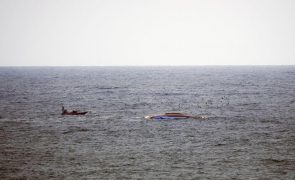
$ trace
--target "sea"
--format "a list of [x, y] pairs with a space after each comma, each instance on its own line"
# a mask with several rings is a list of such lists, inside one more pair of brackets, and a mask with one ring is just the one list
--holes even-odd
[[[0, 179], [145, 179], [295, 179], [295, 66], [159, 66], [141, 67], [0, 67]], [[162, 114], [168, 112], [178, 112], [194, 115], [205, 115], [208, 119], [158, 120], [147, 120], [143, 116]], [[89, 111], [85, 116], [61, 116], [62, 105], [68, 110]]]

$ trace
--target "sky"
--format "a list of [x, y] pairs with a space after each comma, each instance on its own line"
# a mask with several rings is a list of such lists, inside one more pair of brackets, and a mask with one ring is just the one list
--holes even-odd
[[295, 65], [295, 0], [290, 0], [0, 0], [0, 66], [128, 66], [167, 65], [171, 66], [184, 65]]

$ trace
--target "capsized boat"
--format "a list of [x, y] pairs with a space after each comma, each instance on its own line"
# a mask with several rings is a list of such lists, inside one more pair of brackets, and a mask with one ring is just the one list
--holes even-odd
[[173, 112], [169, 113], [166, 113], [162, 115], [145, 116], [146, 119], [161, 120], [169, 120], [186, 119], [190, 119], [188, 118], [197, 119], [207, 119], [207, 117], [205, 116], [197, 116], [187, 115], [182, 113], [178, 113]]

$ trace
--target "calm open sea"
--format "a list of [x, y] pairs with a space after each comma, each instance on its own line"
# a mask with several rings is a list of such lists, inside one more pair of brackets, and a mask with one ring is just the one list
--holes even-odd
[[[260, 178], [271, 179], [295, 179], [295, 66], [199, 66], [195, 67], [4, 67], [0, 68], [0, 179], [178, 179], [256, 179]], [[157, 121], [145, 120], [143, 116], [173, 111], [199, 115], [206, 115], [210, 118], [206, 120], [183, 120]], [[62, 104], [69, 110], [90, 111], [86, 116], [60, 116]]]

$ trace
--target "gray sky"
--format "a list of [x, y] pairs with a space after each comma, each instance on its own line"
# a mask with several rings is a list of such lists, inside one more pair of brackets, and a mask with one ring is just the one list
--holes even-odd
[[26, 65], [49, 66], [104, 65], [286, 65], [295, 64], [295, 0], [289, 0], [144, 0], [0, 0], [0, 66]]

